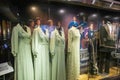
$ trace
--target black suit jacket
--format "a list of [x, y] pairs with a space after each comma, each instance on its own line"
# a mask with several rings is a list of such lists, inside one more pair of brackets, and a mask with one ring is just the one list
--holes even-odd
[[[108, 26], [107, 25], [103, 25], [102, 27], [101, 25], [100, 32], [100, 41], [101, 43], [99, 44], [106, 46], [115, 47], [115, 41], [111, 39], [108, 32], [110, 32], [108, 30]], [[105, 29], [105, 27], [106, 27], [106, 28]]]

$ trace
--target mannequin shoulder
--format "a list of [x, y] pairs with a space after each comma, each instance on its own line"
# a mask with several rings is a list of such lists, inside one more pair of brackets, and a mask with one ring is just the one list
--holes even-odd
[[35, 27], [34, 30], [35, 31], [39, 31], [41, 29], [39, 27]]
[[69, 30], [68, 28], [68, 32], [74, 31], [73, 30], [72, 26]]
[[68, 31], [68, 34], [72, 34], [73, 32], [72, 28], [71, 30], [70, 28]]
[[34, 28], [33, 33], [36, 34], [40, 32], [40, 29], [38, 28]]
[[15, 25], [12, 30], [13, 30], [13, 31], [18, 29], [17, 25], [16, 27]]
[[26, 24], [25, 27], [29, 30], [30, 30], [30, 26], [29, 28]]

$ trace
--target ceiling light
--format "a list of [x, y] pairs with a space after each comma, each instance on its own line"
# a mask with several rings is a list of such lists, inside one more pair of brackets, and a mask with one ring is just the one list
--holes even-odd
[[34, 6], [32, 6], [31, 9], [32, 11], [36, 11], [36, 7]]
[[97, 17], [97, 14], [93, 14], [92, 17]]
[[58, 11], [60, 12], [59, 13], [63, 14], [63, 13], [66, 11], [62, 9]]
[[17, 13], [17, 16], [19, 16], [19, 13]]

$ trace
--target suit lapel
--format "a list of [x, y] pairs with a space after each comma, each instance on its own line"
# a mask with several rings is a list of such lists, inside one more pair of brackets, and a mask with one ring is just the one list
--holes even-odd
[[104, 27], [107, 32], [109, 37], [110, 37], [110, 31], [108, 27], [109, 26], [105, 24]]

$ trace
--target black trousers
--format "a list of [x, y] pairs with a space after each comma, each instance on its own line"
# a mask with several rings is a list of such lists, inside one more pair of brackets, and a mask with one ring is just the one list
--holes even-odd
[[110, 52], [99, 52], [98, 55], [98, 65], [99, 73], [109, 73], [110, 64], [110, 60], [111, 54]]
[[[89, 42], [88, 46], [89, 58], [89, 73], [92, 75], [96, 75], [97, 74], [97, 70], [95, 66], [96, 62], [96, 52], [97, 54], [96, 50], [97, 46], [96, 44], [96, 40], [92, 40], [92, 43]], [[93, 42], [93, 46], [92, 44]], [[93, 50], [93, 48], [94, 48], [94, 49]]]

